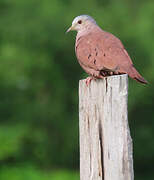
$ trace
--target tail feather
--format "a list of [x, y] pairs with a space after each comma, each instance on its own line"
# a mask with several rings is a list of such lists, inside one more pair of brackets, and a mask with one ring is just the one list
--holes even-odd
[[128, 74], [130, 77], [138, 82], [145, 84], [149, 83], [138, 73], [139, 72], [135, 69], [136, 68], [132, 66], [132, 67], [128, 73]]
[[141, 76], [139, 77], [135, 77], [134, 79], [139, 82], [144, 84], [148, 84], [148, 82]]

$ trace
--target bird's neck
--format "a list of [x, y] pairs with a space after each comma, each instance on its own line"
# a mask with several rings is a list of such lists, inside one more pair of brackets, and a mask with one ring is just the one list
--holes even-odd
[[85, 26], [87, 27], [80, 29], [82, 30], [78, 30], [76, 38], [77, 39], [80, 37], [90, 33], [95, 32], [100, 30], [99, 26], [96, 24], [97, 25], [93, 25]]

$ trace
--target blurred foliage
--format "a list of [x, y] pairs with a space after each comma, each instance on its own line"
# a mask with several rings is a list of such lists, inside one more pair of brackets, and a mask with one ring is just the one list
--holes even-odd
[[[71, 33], [66, 36], [65, 31], [71, 24], [74, 17], [81, 14], [88, 14], [94, 17], [98, 23], [103, 29], [116, 35], [121, 39], [133, 60], [134, 64], [140, 72], [149, 82], [149, 86], [139, 85], [131, 79], [129, 85], [129, 118], [134, 145], [134, 155], [135, 175], [136, 179], [145, 180], [150, 180], [154, 179], [153, 171], [154, 153], [154, 144], [153, 140], [154, 124], [153, 118], [154, 100], [154, 73], [153, 69], [154, 65], [154, 35], [153, 37], [154, 27], [153, 19], [154, 13], [154, 1], [132, 0], [105, 0], [101, 1], [97, 0], [74, 1], [68, 0], [33, 0], [29, 1], [25, 0], [1, 0], [0, 3], [0, 118], [0, 179], [7, 180], [11, 179], [14, 180], [24, 179], [51, 180], [69, 179], [74, 180], [79, 179], [78, 174], [73, 172], [73, 169], [78, 170], [79, 164], [78, 137], [78, 80], [85, 77], [85, 74], [78, 64], [74, 51], [75, 33]], [[70, 169], [70, 171], [57, 170], [55, 169]]]
[[6, 167], [1, 169], [0, 172], [0, 179], [7, 180], [9, 179], [14, 180], [48, 180], [62, 180], [60, 179], [66, 180], [70, 179], [71, 180], [78, 180], [79, 178], [79, 176], [77, 172], [73, 171], [61, 170], [63, 171], [56, 171], [52, 172], [40, 171], [39, 169], [32, 167], [34, 166], [29, 166], [25, 165], [27, 166], [16, 167], [8, 168]]

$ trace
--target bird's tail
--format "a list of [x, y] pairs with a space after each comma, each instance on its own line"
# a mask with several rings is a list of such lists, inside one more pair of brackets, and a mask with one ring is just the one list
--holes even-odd
[[145, 84], [149, 83], [138, 73], [138, 72], [133, 65], [132, 67], [128, 73], [128, 74], [130, 77], [138, 82]]

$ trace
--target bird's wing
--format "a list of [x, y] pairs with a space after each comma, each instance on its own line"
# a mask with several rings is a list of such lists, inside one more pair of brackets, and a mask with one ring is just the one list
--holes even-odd
[[113, 35], [107, 32], [101, 31], [93, 33], [90, 33], [84, 36], [82, 36], [76, 40], [76, 54], [79, 61], [83, 65], [96, 70], [103, 70], [116, 71], [120, 73], [128, 73], [129, 68], [132, 66], [132, 62], [127, 52], [124, 48], [120, 40]]

